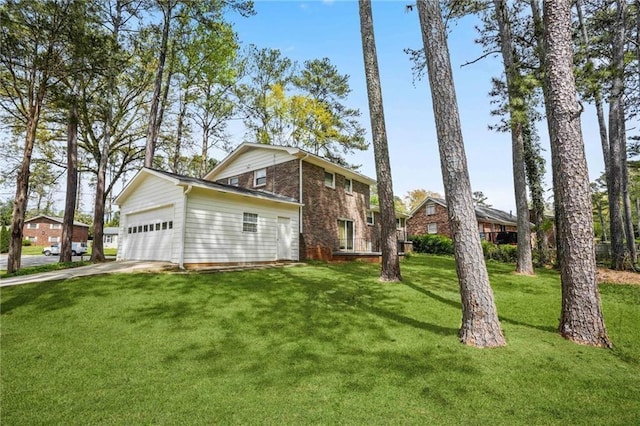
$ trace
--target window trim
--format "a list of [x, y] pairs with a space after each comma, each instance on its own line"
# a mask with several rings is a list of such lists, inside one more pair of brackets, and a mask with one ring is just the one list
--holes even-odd
[[27, 224], [27, 229], [39, 229], [39, 223], [35, 223], [32, 222], [28, 223]]
[[[437, 214], [436, 213], [436, 207], [435, 203], [430, 203], [426, 204], [425, 212], [428, 216]], [[433, 210], [430, 214], [430, 210], [433, 209]]]
[[[324, 172], [324, 186], [330, 188], [335, 189], [336, 174], [325, 169]], [[331, 182], [332, 183], [328, 184], [327, 179], [328, 175], [331, 175]]]
[[[439, 233], [438, 232], [438, 228], [437, 223], [428, 223], [427, 226], [427, 234], [431, 234], [431, 235]], [[431, 228], [433, 225], [434, 229], [432, 232]]]
[[[349, 194], [353, 194], [353, 180], [345, 177], [345, 182], [344, 187], [345, 193]], [[347, 184], [348, 182], [348, 186]]]
[[49, 229], [52, 230], [57, 230], [62, 229], [62, 224], [58, 223], [50, 223]]
[[239, 186], [239, 177], [237, 176], [231, 176], [233, 177], [229, 177], [227, 181], [227, 184], [233, 186]]
[[[254, 171], [254, 187], [261, 187], [266, 185], [267, 181], [267, 170], [266, 168], [262, 168]], [[264, 182], [260, 183], [259, 181], [261, 180], [264, 179]]]
[[[366, 224], [370, 226], [374, 226], [375, 224], [375, 220], [374, 213], [372, 210], [368, 209], [365, 214], [365, 220]], [[371, 219], [369, 222], [369, 218]]]
[[242, 228], [242, 232], [253, 233], [258, 233], [258, 214], [250, 212], [243, 212]]

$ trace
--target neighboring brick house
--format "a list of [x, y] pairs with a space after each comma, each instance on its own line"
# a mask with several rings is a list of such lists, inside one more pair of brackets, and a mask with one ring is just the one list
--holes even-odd
[[[369, 228], [373, 251], [380, 251], [380, 236], [381, 232], [380, 223], [380, 210], [378, 205], [372, 206], [366, 211], [366, 221]], [[396, 231], [397, 239], [399, 244], [398, 248], [400, 253], [412, 251], [412, 244], [408, 240], [408, 234], [406, 225], [409, 215], [400, 211], [396, 210]]]
[[370, 253], [375, 249], [371, 230], [367, 223], [367, 212], [370, 200], [370, 186], [376, 184], [374, 180], [298, 148], [250, 143], [244, 143], [214, 168], [204, 179], [216, 182], [288, 197], [301, 203], [300, 210], [299, 231], [300, 259], [319, 259], [330, 260], [340, 253]]
[[[23, 238], [30, 241], [32, 245], [39, 246], [47, 246], [53, 243], [60, 242], [62, 237], [62, 230], [63, 218], [40, 215], [33, 218], [25, 220], [23, 228]], [[74, 220], [72, 236], [72, 242], [82, 242], [86, 243], [88, 241], [89, 225]]]
[[[407, 231], [410, 236], [428, 234], [436, 234], [446, 236], [450, 238], [452, 236], [448, 218], [448, 208], [445, 200], [440, 198], [428, 197], [413, 210], [406, 222]], [[492, 208], [483, 206], [476, 206], [475, 211], [478, 224], [478, 231], [482, 239], [496, 243], [516, 243], [515, 237], [517, 232], [517, 220], [516, 216], [506, 212]]]

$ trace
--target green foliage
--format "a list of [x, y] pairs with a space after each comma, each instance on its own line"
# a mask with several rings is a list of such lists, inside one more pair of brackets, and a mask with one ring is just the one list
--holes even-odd
[[25, 247], [31, 246], [31, 241], [27, 239], [24, 239], [22, 242], [22, 246]]
[[482, 241], [482, 247], [484, 256], [486, 260], [490, 260], [507, 263], [515, 263], [517, 260], [517, 247], [514, 245], [503, 244], [499, 245], [492, 243], [488, 241]]
[[0, 229], [0, 253], [7, 253], [9, 249], [10, 234], [8, 229], [6, 225], [4, 224], [3, 223]]
[[210, 424], [220, 420], [232, 424], [310, 424], [344, 424], [348, 425], [411, 424], [571, 425], [636, 424], [640, 405], [640, 327], [640, 286], [602, 284], [600, 288], [604, 314], [615, 349], [609, 350], [575, 345], [557, 334], [561, 295], [560, 279], [556, 271], [538, 270], [535, 277], [513, 275], [511, 265], [489, 264], [488, 269], [508, 347], [478, 351], [459, 344], [460, 302], [455, 263], [452, 257], [415, 255], [403, 263], [403, 282], [391, 285], [379, 282], [379, 265], [362, 263], [331, 264], [215, 274], [119, 274], [2, 288], [1, 400], [3, 425], [66, 424], [76, 418], [87, 424]]
[[423, 234], [425, 235], [413, 236], [409, 238], [413, 243], [413, 248], [415, 253], [438, 254], [454, 255], [453, 242], [450, 238], [441, 235], [433, 234]]

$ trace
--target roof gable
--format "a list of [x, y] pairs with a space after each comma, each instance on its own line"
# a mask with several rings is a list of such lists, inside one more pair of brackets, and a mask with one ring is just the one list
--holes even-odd
[[294, 159], [299, 159], [324, 168], [329, 171], [343, 175], [351, 179], [373, 186], [377, 181], [350, 169], [334, 163], [314, 154], [296, 147], [262, 144], [245, 142], [241, 144], [231, 153], [216, 165], [204, 178], [206, 180], [214, 180], [226, 169], [232, 164], [240, 160], [242, 154], [255, 150], [268, 150], [285, 153], [289, 155]]
[[269, 193], [262, 191], [238, 187], [202, 179], [194, 178], [154, 169], [146, 168], [142, 168], [131, 181], [115, 199], [115, 204], [121, 205], [148, 176], [154, 176], [167, 181], [177, 186], [192, 186], [223, 193], [235, 194], [253, 198], [273, 201], [287, 204], [302, 205], [294, 199], [276, 194]]

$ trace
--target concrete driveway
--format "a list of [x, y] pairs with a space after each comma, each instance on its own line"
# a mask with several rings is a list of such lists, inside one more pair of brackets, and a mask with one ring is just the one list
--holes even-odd
[[[56, 280], [60, 280], [95, 275], [114, 273], [149, 272], [158, 272], [175, 269], [177, 265], [167, 262], [143, 261], [109, 261], [107, 262], [94, 264], [80, 267], [29, 275], [0, 279], [0, 287], [4, 287], [30, 283]], [[6, 264], [6, 255], [5, 257], [5, 266]]]

